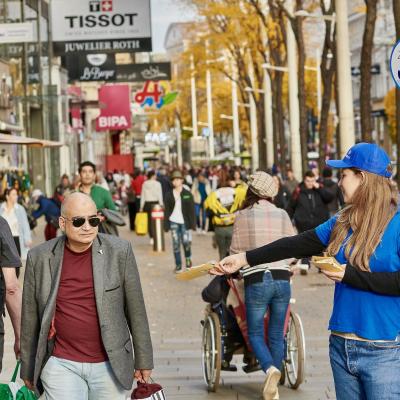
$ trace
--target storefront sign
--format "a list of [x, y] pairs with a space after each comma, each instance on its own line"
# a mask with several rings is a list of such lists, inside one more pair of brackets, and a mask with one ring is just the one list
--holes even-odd
[[68, 77], [69, 81], [116, 81], [116, 71], [115, 58], [113, 54], [105, 54], [80, 54], [76, 56], [70, 56], [66, 57], [66, 68], [68, 71]]
[[129, 86], [127, 85], [104, 85], [99, 90], [99, 99], [100, 115], [96, 120], [96, 131], [117, 130], [123, 130], [131, 127], [130, 93]]
[[114, 54], [82, 54], [74, 55], [68, 55], [64, 57], [65, 62], [65, 66], [68, 71], [68, 75], [69, 81], [100, 81], [123, 82], [144, 82], [148, 80], [156, 81], [163, 80], [171, 80], [171, 66], [170, 62], [158, 63], [130, 64], [116, 65]]
[[151, 39], [150, 0], [59, 0], [53, 0], [51, 10], [52, 15], [54, 50], [56, 55], [67, 54], [75, 52], [127, 52], [152, 51]]
[[30, 22], [26, 22], [22, 23], [0, 23], [0, 43], [16, 43], [33, 42], [33, 24]]
[[83, 129], [83, 122], [81, 112], [81, 107], [78, 105], [73, 105], [71, 109], [70, 108], [71, 120], [71, 127], [73, 132], [76, 133], [80, 133]]
[[171, 79], [171, 66], [170, 62], [166, 62], [162, 63], [152, 63], [138, 64], [118, 65], [116, 77], [117, 81], [130, 82], [142, 82], [150, 80], [152, 81], [169, 80]]
[[139, 104], [143, 108], [154, 108], [159, 109], [164, 106], [170, 104], [175, 101], [175, 100], [179, 92], [173, 91], [167, 92], [166, 88], [160, 82], [146, 81], [142, 89], [136, 92], [134, 97], [134, 101]]

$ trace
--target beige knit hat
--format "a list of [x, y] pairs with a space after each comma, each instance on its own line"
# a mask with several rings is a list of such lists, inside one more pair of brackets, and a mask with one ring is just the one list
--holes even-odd
[[276, 196], [278, 192], [278, 188], [272, 176], [265, 172], [261, 171], [257, 171], [248, 178], [249, 189], [254, 193], [261, 198], [272, 198]]

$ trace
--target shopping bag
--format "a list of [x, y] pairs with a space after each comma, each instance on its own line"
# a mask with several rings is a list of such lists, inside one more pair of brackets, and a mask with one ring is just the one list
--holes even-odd
[[145, 383], [137, 382], [137, 388], [133, 390], [131, 395], [131, 399], [136, 400], [167, 400], [164, 392], [162, 386], [156, 383]]
[[136, 214], [135, 223], [135, 231], [137, 235], [146, 235], [148, 232], [148, 214], [145, 212], [140, 212]]
[[35, 393], [27, 388], [28, 387], [24, 386], [20, 388], [16, 395], [16, 400], [37, 400], [37, 397]]
[[15, 400], [16, 396], [16, 394], [21, 387], [20, 383], [16, 383], [17, 374], [19, 369], [20, 361], [18, 361], [12, 377], [10, 383], [6, 384], [0, 384], [0, 400]]

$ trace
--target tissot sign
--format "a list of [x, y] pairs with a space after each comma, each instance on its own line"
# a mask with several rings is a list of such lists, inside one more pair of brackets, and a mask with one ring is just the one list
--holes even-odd
[[57, 55], [79, 52], [122, 52], [151, 51], [150, 0], [53, 0], [51, 4], [54, 50]]

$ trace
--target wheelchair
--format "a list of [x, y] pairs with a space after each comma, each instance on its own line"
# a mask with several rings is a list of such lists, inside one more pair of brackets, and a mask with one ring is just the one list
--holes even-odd
[[[202, 336], [202, 362], [203, 376], [209, 392], [216, 392], [219, 386], [221, 370], [234, 372], [238, 369], [230, 364], [230, 360], [234, 354], [243, 354], [246, 361], [253, 360], [252, 365], [244, 366], [243, 370], [248, 373], [261, 370], [252, 352], [248, 337], [246, 319], [246, 311], [244, 302], [240, 295], [234, 279], [229, 277], [227, 281], [238, 305], [230, 308], [237, 323], [242, 337], [242, 341], [231, 340], [227, 326], [226, 307], [223, 302], [207, 306], [205, 310], [205, 318], [201, 322], [203, 327]], [[292, 310], [289, 303], [284, 328], [284, 359], [282, 364], [280, 385], [285, 384], [286, 378], [289, 387], [296, 390], [304, 380], [305, 370], [305, 342], [303, 326], [299, 315]], [[269, 317], [267, 312], [265, 318], [265, 331], [267, 331]], [[292, 298], [291, 303], [295, 302]]]

